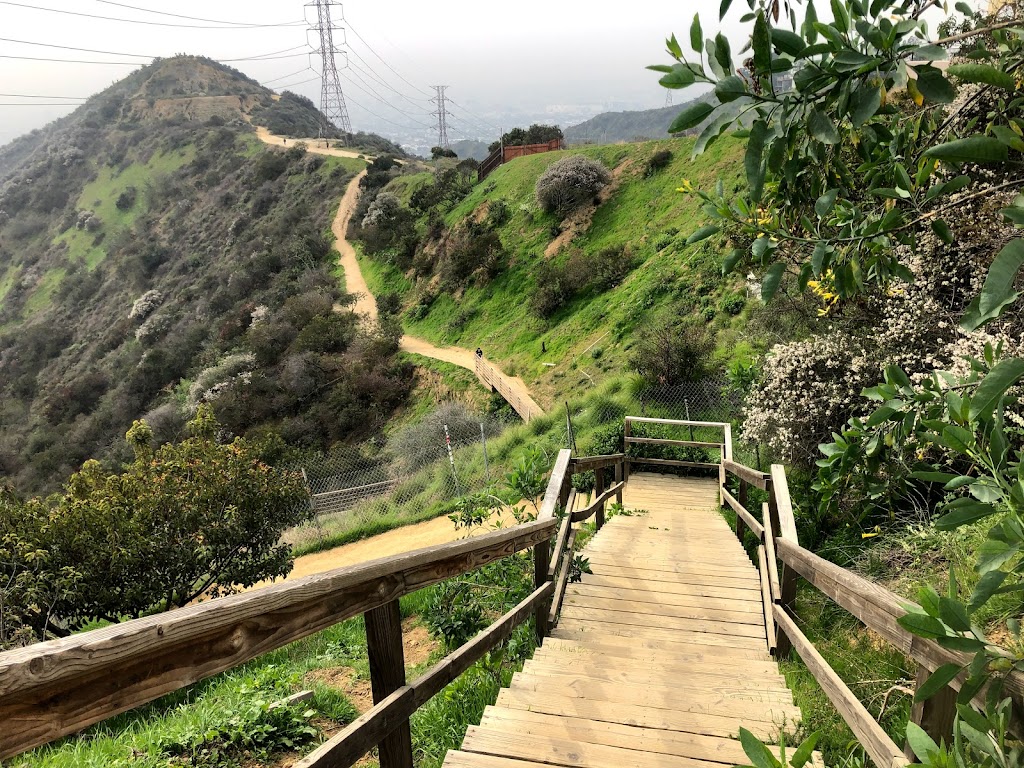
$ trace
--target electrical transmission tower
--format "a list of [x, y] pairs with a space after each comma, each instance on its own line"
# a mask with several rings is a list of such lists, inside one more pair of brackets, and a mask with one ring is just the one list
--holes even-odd
[[319, 33], [320, 46], [316, 53], [322, 58], [322, 88], [320, 109], [322, 114], [320, 129], [320, 138], [326, 138], [331, 132], [332, 126], [338, 128], [345, 134], [351, 133], [352, 128], [339, 76], [336, 55], [342, 53], [334, 44], [334, 32], [341, 29], [333, 25], [331, 7], [341, 5], [331, 0], [316, 0], [308, 5], [315, 6], [317, 13], [317, 24], [310, 29]]
[[450, 149], [450, 145], [447, 133], [447, 124], [449, 114], [447, 110], [447, 101], [445, 93], [448, 86], [440, 85], [434, 87], [437, 95], [430, 101], [437, 105], [437, 111], [431, 114], [438, 119], [438, 146], [445, 149]]
[[665, 107], [673, 106], [673, 95], [671, 90], [667, 90], [666, 96]]

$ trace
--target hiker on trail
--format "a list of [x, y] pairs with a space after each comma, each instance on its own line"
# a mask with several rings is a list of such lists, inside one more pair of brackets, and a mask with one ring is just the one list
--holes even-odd
[[475, 353], [477, 358], [481, 359], [483, 358], [483, 354], [482, 349], [478, 347]]
[[283, 140], [283, 144], [286, 145], [287, 145], [287, 140], [285, 137]]

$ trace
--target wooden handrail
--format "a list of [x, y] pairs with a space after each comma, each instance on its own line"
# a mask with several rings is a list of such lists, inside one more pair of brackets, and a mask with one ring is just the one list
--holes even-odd
[[737, 515], [759, 540], [763, 540], [765, 533], [765, 529], [759, 521], [737, 500], [733, 496], [724, 486], [721, 490], [723, 500]]
[[627, 423], [645, 423], [667, 425], [706, 427], [723, 428], [730, 425], [726, 422], [710, 422], [687, 420], [678, 420], [630, 416], [626, 416], [625, 419]]
[[715, 448], [724, 451], [724, 444], [719, 442], [676, 440], [657, 438], [631, 437], [624, 438], [626, 443], [639, 444], [650, 444], [674, 446], [685, 447], [696, 447]]
[[586, 520], [593, 516], [604, 503], [612, 496], [618, 495], [621, 491], [625, 483], [619, 483], [604, 491], [601, 495], [597, 497], [585, 508], [571, 513], [571, 518], [572, 522], [581, 522]]
[[0, 654], [0, 759], [12, 756], [138, 706], [408, 594], [551, 539], [559, 523], [553, 517], [468, 539], [434, 546], [191, 606]]
[[621, 463], [625, 457], [624, 453], [617, 454], [582, 457], [575, 457], [571, 459], [570, 468], [573, 474], [615, 466]]
[[524, 622], [538, 605], [542, 604], [553, 594], [554, 586], [549, 581], [467, 643], [437, 663], [415, 681], [395, 691], [332, 738], [295, 764], [295, 768], [322, 768], [351, 765], [396, 729], [405, 723], [414, 712], [498, 644], [509, 637], [516, 626]]
[[770, 479], [770, 475], [753, 469], [729, 460], [727, 460], [722, 463], [725, 470], [742, 480], [762, 490], [767, 490]]
[[780, 605], [774, 605], [774, 620], [789, 638], [805, 664], [861, 743], [874, 763], [879, 768], [899, 768], [910, 764], [903, 752], [874, 719], [870, 713], [801, 631], [786, 611]]

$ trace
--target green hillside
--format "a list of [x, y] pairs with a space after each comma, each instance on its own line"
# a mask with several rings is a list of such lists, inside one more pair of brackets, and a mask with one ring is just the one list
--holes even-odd
[[[746, 292], [740, 279], [721, 280], [721, 256], [709, 242], [687, 247], [686, 238], [706, 220], [697, 197], [678, 191], [684, 180], [710, 187], [720, 178], [728, 189], [740, 188], [742, 143], [726, 138], [696, 160], [690, 160], [692, 140], [650, 142], [641, 144], [589, 147], [522, 158], [502, 166], [443, 216], [449, 230], [463, 221], [485, 217], [494, 206], [506, 207], [510, 218], [496, 229], [506, 254], [503, 268], [492, 281], [472, 282], [459, 292], [435, 289], [436, 275], [404, 272], [380, 258], [363, 257], [362, 266], [374, 293], [398, 292], [408, 309], [403, 318], [407, 331], [438, 343], [485, 349], [488, 356], [502, 361], [506, 368], [552, 397], [588, 380], [578, 369], [595, 379], [621, 375], [636, 332], [665, 312], [692, 316], [710, 324], [718, 334], [720, 362], [746, 357], [749, 349], [736, 332], [742, 323]], [[535, 180], [552, 163], [573, 153], [595, 158], [614, 171], [616, 191], [595, 211], [592, 222], [553, 257], [544, 256], [561, 221], [555, 214], [542, 213], [534, 199]], [[619, 285], [603, 291], [585, 290], [545, 320], [528, 311], [538, 285], [538, 268], [545, 262], [561, 266], [574, 256], [585, 256], [625, 247], [635, 266]], [[395, 180], [387, 189], [406, 202], [417, 187], [429, 182], [429, 173]], [[655, 153], [667, 149], [673, 152], [669, 166], [647, 176], [647, 162]], [[586, 353], [597, 347], [604, 352], [598, 360]]]

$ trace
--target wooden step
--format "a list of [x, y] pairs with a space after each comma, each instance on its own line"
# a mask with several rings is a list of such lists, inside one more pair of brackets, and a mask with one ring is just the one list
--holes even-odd
[[616, 667], [585, 662], [579, 663], [553, 662], [548, 658], [534, 658], [524, 663], [523, 673], [549, 676], [558, 675], [617, 684], [662, 687], [680, 685], [706, 686], [710, 687], [727, 686], [732, 689], [777, 693], [785, 696], [785, 701], [792, 701], [791, 693], [786, 686], [785, 678], [778, 674], [755, 675], [749, 674], [741, 678], [736, 675], [707, 673], [700, 669], [689, 670], [663, 667], [641, 669]]
[[682, 710], [649, 707], [642, 703], [628, 703], [588, 699], [549, 693], [538, 697], [531, 691], [504, 689], [498, 695], [497, 706], [561, 716], [576, 717], [610, 723], [618, 723], [654, 729], [676, 731], [722, 737], [736, 737], [740, 726], [745, 727], [761, 739], [773, 740], [778, 738], [780, 731], [792, 731], [800, 720], [790, 717], [781, 717], [777, 720], [716, 715], [687, 712]]
[[582, 584], [618, 588], [706, 597], [719, 597], [727, 599], [745, 599], [761, 602], [761, 594], [759, 582], [756, 586], [748, 585], [724, 586], [717, 583], [711, 584], [702, 582], [698, 580], [693, 582], [657, 580], [607, 573], [582, 574]]
[[789, 693], [770, 692], [764, 693], [747, 689], [732, 688], [722, 685], [696, 688], [632, 687], [580, 677], [556, 676], [522, 673], [514, 673], [510, 687], [515, 690], [535, 691], [539, 696], [556, 695], [642, 705], [657, 708], [742, 718], [760, 718], [772, 721], [778, 718], [799, 718], [799, 711], [792, 703], [791, 695], [788, 701], [782, 701]]
[[560, 716], [517, 709], [487, 707], [481, 720], [481, 727], [508, 732], [550, 736], [588, 743], [666, 754], [732, 765], [749, 762], [738, 740], [669, 730], [665, 730], [566, 716]]
[[572, 618], [594, 622], [651, 628], [659, 628], [681, 630], [690, 632], [718, 634], [738, 638], [757, 638], [763, 641], [765, 637], [765, 630], [763, 624], [757, 625], [689, 618], [683, 618], [675, 616], [581, 607], [571, 605], [562, 607], [561, 616], [567, 619]]
[[679, 584], [713, 584], [717, 586], [760, 590], [760, 583], [757, 571], [752, 568], [748, 575], [725, 576], [718, 575], [714, 576], [683, 571], [674, 571], [654, 570], [625, 561], [620, 564], [613, 564], [609, 562], [597, 562], [592, 560], [589, 565], [593, 573], [601, 575]]
[[[609, 663], [664, 664], [669, 667], [674, 666], [704, 665], [716, 668], [726, 667], [730, 671], [735, 668], [737, 675], [742, 675], [747, 668], [756, 668], [778, 672], [778, 665], [766, 651], [752, 651], [733, 649], [723, 649], [712, 646], [696, 646], [668, 653], [662, 649], [638, 647], [630, 643], [628, 638], [611, 638], [598, 644], [585, 643], [549, 636], [538, 651], [567, 658], [604, 659]], [[615, 645], [615, 639], [623, 641]]]
[[718, 598], [710, 596], [680, 594], [649, 589], [631, 589], [610, 587], [594, 584], [589, 580], [567, 586], [567, 599], [570, 595], [586, 598], [628, 601], [635, 605], [647, 604], [657, 606], [673, 606], [700, 609], [713, 609], [718, 610], [727, 605], [727, 610], [734, 613], [747, 614], [761, 616], [763, 611], [761, 598], [750, 595], [746, 597]]
[[504, 756], [568, 768], [650, 768], [722, 768], [720, 763], [596, 744], [591, 744], [545, 735], [519, 733], [469, 726], [463, 744], [463, 751]]
[[556, 636], [587, 642], [603, 643], [607, 637], [628, 638], [638, 642], [649, 641], [661, 643], [663, 647], [684, 650], [690, 645], [760, 651], [766, 650], [766, 639], [751, 638], [702, 632], [692, 632], [654, 627], [646, 627], [581, 620], [563, 616], [558, 624]]

